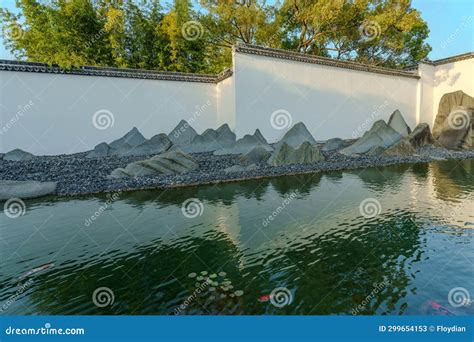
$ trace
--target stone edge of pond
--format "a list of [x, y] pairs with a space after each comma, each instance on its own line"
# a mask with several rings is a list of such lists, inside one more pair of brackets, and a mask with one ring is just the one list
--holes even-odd
[[[120, 192], [128, 192], [175, 189], [191, 187], [233, 183], [262, 179], [312, 174], [339, 171], [347, 171], [407, 164], [413, 165], [416, 164], [424, 164], [432, 162], [442, 162], [446, 161], [474, 159], [474, 153], [460, 154], [447, 158], [441, 159], [431, 156], [408, 156], [386, 157], [380, 160], [369, 158], [359, 165], [344, 165], [345, 163], [341, 162], [331, 167], [307, 169], [306, 171], [300, 167], [306, 167], [309, 165], [299, 164], [288, 165], [283, 167], [271, 167], [272, 173], [258, 175], [252, 175], [252, 173], [258, 173], [263, 170], [248, 171], [229, 173], [229, 176], [244, 173], [245, 177], [231, 177], [222, 179], [206, 180], [198, 182], [182, 183], [177, 183], [162, 185], [157, 185], [138, 187], [127, 187], [116, 189], [107, 189], [99, 191], [92, 191], [78, 192], [67, 194], [51, 194], [47, 197], [53, 196], [57, 199], [65, 198], [69, 199], [83, 196], [108, 194]], [[288, 167], [296, 169], [295, 171], [285, 171]], [[279, 171], [277, 169], [285, 169]], [[352, 161], [357, 161], [357, 158]]]

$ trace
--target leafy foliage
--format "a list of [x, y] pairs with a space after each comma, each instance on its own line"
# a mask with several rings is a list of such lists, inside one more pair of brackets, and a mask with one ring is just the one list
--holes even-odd
[[403, 67], [425, 58], [431, 49], [425, 42], [429, 32], [427, 25], [418, 11], [412, 8], [410, 0], [286, 0], [269, 4], [262, 0], [202, 0], [193, 5], [189, 0], [175, 0], [170, 6], [154, 0], [17, 0], [16, 5], [21, 14], [16, 15], [3, 8], [0, 13], [6, 45], [17, 58], [59, 65], [68, 68], [86, 65], [139, 68], [170, 71], [216, 73], [231, 65], [231, 45], [241, 42], [291, 50], [304, 53], [391, 67]]

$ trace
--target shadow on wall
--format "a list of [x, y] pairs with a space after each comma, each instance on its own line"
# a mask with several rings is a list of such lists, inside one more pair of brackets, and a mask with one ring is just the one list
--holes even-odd
[[447, 64], [442, 66], [444, 67], [435, 73], [434, 81], [433, 82], [435, 86], [437, 86], [441, 84], [448, 84], [450, 87], [455, 85], [459, 78], [460, 78], [461, 74], [460, 72], [455, 72], [453, 71], [454, 67], [454, 64]]
[[[389, 84], [384, 85], [384, 76], [367, 74], [359, 78], [357, 74], [347, 77], [347, 71], [321, 69], [322, 78], [313, 80], [307, 76], [287, 78], [281, 71], [282, 67], [274, 61], [261, 66], [246, 65], [241, 75], [252, 75], [245, 79], [245, 83], [253, 85], [250, 87], [241, 85], [236, 94], [236, 134], [240, 136], [259, 128], [270, 143], [280, 139], [292, 123], [304, 122], [317, 141], [335, 137], [346, 138], [357, 138], [370, 128], [372, 123], [380, 119], [387, 119], [394, 110], [399, 109], [412, 127], [416, 124], [415, 102], [416, 91], [411, 92], [407, 84], [412, 80], [389, 76]], [[238, 75], [235, 82], [244, 82]], [[397, 88], [397, 93], [393, 94], [393, 88]], [[413, 101], [410, 100], [410, 93], [413, 97]], [[313, 70], [312, 66], [304, 66]], [[416, 79], [412, 83], [416, 87]], [[275, 112], [281, 114], [274, 117]], [[377, 80], [382, 77], [382, 81]]]

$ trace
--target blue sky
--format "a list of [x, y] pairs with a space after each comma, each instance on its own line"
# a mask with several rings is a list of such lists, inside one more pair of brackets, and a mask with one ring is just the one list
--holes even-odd
[[[417, 9], [421, 12], [422, 16], [427, 22], [431, 32], [428, 41], [432, 48], [429, 58], [433, 60], [447, 57], [467, 52], [474, 51], [474, 0], [413, 0], [413, 7]], [[13, 59], [13, 57], [5, 48], [0, 39], [0, 59]], [[0, 0], [1, 6], [15, 11], [15, 0]]]

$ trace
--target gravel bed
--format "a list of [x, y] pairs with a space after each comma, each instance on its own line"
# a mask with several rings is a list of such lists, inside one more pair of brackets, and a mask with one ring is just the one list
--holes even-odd
[[229, 155], [215, 156], [210, 153], [201, 153], [192, 155], [200, 165], [197, 170], [181, 175], [173, 175], [124, 179], [108, 179], [107, 177], [115, 168], [124, 167], [129, 163], [139, 160], [147, 159], [147, 156], [133, 157], [120, 157], [86, 158], [86, 153], [81, 153], [66, 155], [36, 157], [29, 161], [12, 162], [0, 160], [0, 180], [21, 180], [54, 181], [58, 182], [57, 195], [74, 195], [139, 189], [162, 188], [213, 183], [265, 177], [270, 177], [323, 171], [344, 170], [408, 163], [430, 162], [434, 160], [461, 159], [474, 158], [474, 151], [449, 151], [442, 149], [430, 147], [426, 147], [419, 150], [417, 156], [393, 156], [389, 157], [373, 156], [345, 156], [336, 152], [323, 152], [326, 161], [306, 164], [298, 164], [276, 167], [260, 164], [256, 170], [227, 173], [223, 172], [225, 168], [239, 164], [240, 155]]

